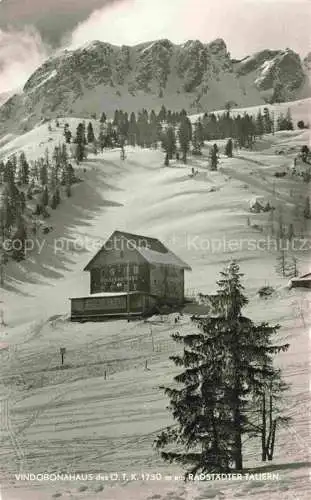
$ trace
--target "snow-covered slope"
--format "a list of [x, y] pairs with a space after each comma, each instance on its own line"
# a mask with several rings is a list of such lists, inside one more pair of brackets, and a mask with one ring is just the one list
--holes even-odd
[[[268, 104], [264, 104], [255, 106], [245, 107], [232, 107], [230, 111], [231, 115], [235, 115], [247, 113], [251, 115], [256, 116], [259, 110], [263, 113], [265, 108], [267, 107], [272, 117], [274, 115], [275, 121], [281, 114], [285, 115], [289, 109], [293, 122], [295, 128], [297, 128], [298, 121], [302, 120], [306, 124], [311, 125], [311, 98], [306, 98], [295, 101], [280, 103]], [[203, 113], [198, 113], [191, 115], [192, 122], [195, 122], [198, 118], [203, 116]], [[216, 111], [215, 110], [215, 114], [223, 114], [227, 109], [220, 109]]]
[[[294, 131], [267, 137], [265, 151], [238, 153], [234, 159], [222, 158], [219, 172], [206, 171], [207, 149], [201, 159], [191, 159], [188, 166], [172, 162], [170, 168], [164, 168], [162, 152], [128, 148], [126, 161], [121, 162], [118, 151], [108, 151], [85, 162], [84, 182], [76, 187], [70, 200], [65, 200], [53, 214], [50, 221], [54, 229], [29, 256], [28, 260], [7, 269], [6, 286], [1, 295], [6, 327], [1, 329], [1, 342], [11, 345], [8, 355], [3, 350], [1, 368], [1, 395], [11, 394], [8, 400], [9, 430], [2, 422], [1, 471], [4, 500], [45, 500], [52, 497], [98, 500], [151, 500], [238, 499], [279, 500], [297, 498], [308, 499], [309, 409], [309, 379], [308, 292], [288, 291], [284, 288], [286, 281], [275, 274], [275, 250], [265, 251], [258, 247], [247, 248], [247, 242], [261, 241], [264, 234], [255, 228], [254, 224], [269, 228], [268, 214], [248, 214], [249, 199], [257, 195], [272, 196], [275, 204], [282, 207], [284, 218], [291, 206], [287, 181], [281, 179], [273, 195], [272, 181], [274, 170], [292, 162], [292, 153], [279, 157], [272, 149], [289, 143], [298, 150], [308, 131]], [[256, 469], [257, 474], [264, 471], [278, 474], [273, 478], [260, 477], [235, 481], [209, 481], [186, 485], [179, 480], [165, 478], [170, 474], [179, 476], [182, 471], [162, 463], [152, 449], [152, 442], [157, 432], [170, 422], [165, 399], [157, 387], [170, 381], [174, 372], [168, 356], [176, 350], [168, 335], [177, 329], [171, 316], [162, 322], [115, 322], [79, 325], [68, 323], [65, 318], [69, 310], [68, 297], [88, 292], [88, 276], [81, 271], [99, 245], [115, 228], [157, 237], [194, 268], [186, 277], [187, 293], [212, 292], [219, 272], [231, 257], [237, 258], [246, 277], [245, 284], [250, 304], [247, 312], [256, 320], [265, 320], [283, 325], [279, 336], [291, 343], [290, 351], [279, 356], [278, 361], [292, 387], [286, 403], [287, 411], [294, 419], [292, 424], [277, 436], [275, 459], [266, 469]], [[16, 479], [20, 466], [24, 472], [119, 473], [138, 473], [138, 480], [98, 481], [73, 481], [23, 482]], [[36, 141], [48, 142], [50, 131], [43, 125], [32, 133], [13, 140], [15, 150]], [[261, 467], [259, 459], [260, 443], [252, 442], [246, 446], [245, 465]], [[262, 302], [256, 294], [258, 288], [267, 283], [278, 289], [273, 299]], [[302, 250], [298, 256], [301, 273], [310, 269], [310, 255]], [[58, 369], [60, 347], [67, 347], [66, 370]], [[152, 481], [142, 480], [141, 474], [159, 473], [163, 480]], [[178, 329], [190, 331], [189, 320], [186, 316]], [[303, 198], [304, 184], [295, 183], [298, 197]], [[229, 241], [245, 242], [238, 249], [229, 247]], [[192, 166], [200, 171], [193, 180], [188, 175]], [[146, 359], [150, 370], [144, 371]], [[151, 330], [155, 348], [152, 348]]]

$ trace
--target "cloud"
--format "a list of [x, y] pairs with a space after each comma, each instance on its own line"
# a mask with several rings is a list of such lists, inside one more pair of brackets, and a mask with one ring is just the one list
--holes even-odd
[[[15, 0], [15, 2], [4, 2], [0, 0], [0, 94], [15, 91], [22, 88], [30, 76], [46, 59], [52, 53], [52, 49], [46, 40], [50, 41], [56, 51], [55, 46], [59, 47], [60, 38], [82, 19], [86, 19], [89, 14], [96, 7], [124, 1], [122, 0], [88, 0], [87, 6], [84, 0], [45, 0], [46, 15], [42, 13], [40, 0]], [[63, 44], [67, 45], [64, 40]]]
[[[75, 48], [87, 42], [94, 40], [106, 41], [117, 45], [124, 44], [133, 45], [145, 41], [161, 38], [166, 38], [171, 37], [175, 39], [183, 38], [182, 32], [185, 26], [184, 22], [186, 9], [189, 4], [189, 0], [158, 0], [154, 1], [146, 0], [124, 0], [113, 5], [94, 11], [87, 20], [79, 24], [72, 34], [70, 43], [71, 47]], [[193, 0], [194, 5], [203, 5], [203, 0]]]
[[267, 48], [278, 49], [289, 46], [300, 53], [306, 52], [310, 42], [309, 28], [311, 19], [310, 0], [216, 0], [121, 0], [116, 4], [93, 12], [88, 19], [80, 23], [71, 36], [71, 44], [74, 49], [86, 42], [97, 39], [119, 45], [124, 44], [133, 45], [142, 42], [162, 38], [167, 38], [176, 43], [181, 43], [189, 39], [199, 39], [206, 43], [221, 36], [227, 43], [229, 49], [235, 57], [242, 57], [250, 53]]
[[[176, 43], [181, 43], [189, 39], [199, 39], [205, 42], [221, 37], [227, 42], [228, 48], [234, 57], [241, 57], [265, 48], [284, 48], [288, 46], [304, 55], [309, 49], [311, 12], [309, 0], [282, 0], [278, 1], [248, 0], [161, 0], [87, 0], [88, 10], [82, 10], [85, 0], [45, 0], [48, 6], [56, 5], [55, 10], [51, 8], [45, 16], [37, 7], [41, 0], [16, 0], [14, 5], [19, 5], [19, 1], [24, 5], [25, 22], [31, 22], [38, 27], [44, 20], [43, 39], [49, 39], [46, 34], [57, 32], [57, 40], [75, 25], [77, 26], [62, 42], [63, 47], [76, 48], [88, 42], [99, 40], [119, 45], [124, 44], [132, 45], [161, 38], [167, 38]], [[51, 52], [44, 42], [35, 27], [21, 30], [17, 28], [0, 31], [0, 93], [22, 86], [31, 74], [46, 58]], [[18, 13], [11, 9], [12, 2], [0, 1], [1, 7], [8, 5], [11, 17]], [[99, 5], [103, 6], [92, 12], [86, 19], [89, 12]], [[76, 25], [83, 15], [85, 20]], [[6, 26], [1, 18], [0, 25]], [[25, 4], [32, 6], [30, 11]]]
[[24, 85], [31, 74], [47, 57], [50, 49], [44, 44], [39, 34], [32, 28], [26, 28], [19, 31], [11, 29], [5, 31], [0, 29], [0, 93], [4, 93], [14, 89], [19, 89]]

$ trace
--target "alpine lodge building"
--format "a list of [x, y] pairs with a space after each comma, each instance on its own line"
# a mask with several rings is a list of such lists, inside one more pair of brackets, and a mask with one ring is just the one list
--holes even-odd
[[83, 297], [71, 298], [71, 321], [80, 321], [100, 320], [106, 317], [141, 316], [151, 315], [161, 307], [166, 306], [178, 307], [184, 303], [184, 271], [192, 269], [157, 239], [119, 231], [115, 231], [91, 260], [83, 270], [90, 273], [90, 295]]

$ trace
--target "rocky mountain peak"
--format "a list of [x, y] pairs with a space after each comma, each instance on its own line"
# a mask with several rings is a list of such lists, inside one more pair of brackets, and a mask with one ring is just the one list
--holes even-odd
[[215, 55], [224, 56], [226, 57], [228, 54], [227, 46], [224, 40], [220, 38], [218, 38], [211, 42], [207, 45], [210, 52]]
[[230, 100], [238, 105], [247, 106], [269, 102], [294, 99], [299, 93], [304, 81], [308, 66], [311, 67], [311, 54], [306, 58], [303, 65], [298, 54], [290, 49], [282, 50], [263, 50], [240, 61], [232, 61], [224, 40], [219, 38], [209, 43], [204, 43], [199, 40], [190, 40], [178, 46], [167, 39], [154, 40], [131, 47], [125, 45], [118, 47], [105, 42], [95, 41], [73, 50], [64, 50], [54, 55], [35, 71], [25, 85], [22, 94], [11, 97], [0, 108], [0, 132], [6, 127], [29, 127], [43, 119], [61, 115], [89, 115], [103, 111], [110, 112], [118, 108], [130, 111], [146, 107], [159, 108], [164, 104], [172, 109], [214, 109], [221, 108]]
[[305, 66], [307, 70], [311, 70], [311, 52], [309, 52], [305, 58], [303, 60], [304, 66]]

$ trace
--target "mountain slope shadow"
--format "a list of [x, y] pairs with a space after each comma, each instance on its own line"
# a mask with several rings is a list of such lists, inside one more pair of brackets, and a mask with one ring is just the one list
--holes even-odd
[[[18, 284], [28, 283], [52, 286], [50, 281], [62, 278], [65, 272], [72, 269], [80, 254], [88, 251], [77, 241], [85, 235], [85, 229], [92, 226], [92, 220], [106, 209], [113, 207], [120, 207], [124, 205], [113, 199], [106, 199], [104, 196], [108, 185], [108, 191], [119, 191], [120, 189], [107, 184], [103, 179], [107, 174], [97, 169], [91, 169], [83, 176], [81, 183], [73, 186], [72, 197], [66, 198], [63, 193], [61, 203], [56, 210], [49, 209], [51, 215], [46, 224], [52, 228], [48, 234], [43, 234], [41, 230], [35, 235], [30, 237], [33, 241], [33, 250], [29, 251], [26, 259], [19, 263], [12, 261], [8, 264], [6, 271], [7, 278], [3, 288], [9, 291], [19, 291]], [[111, 179], [115, 176], [112, 172]], [[88, 167], [88, 161], [84, 164]]]

